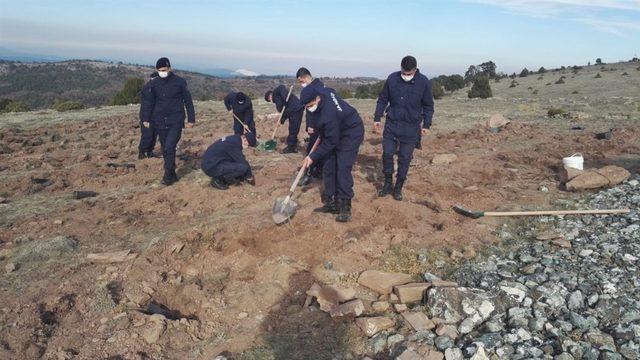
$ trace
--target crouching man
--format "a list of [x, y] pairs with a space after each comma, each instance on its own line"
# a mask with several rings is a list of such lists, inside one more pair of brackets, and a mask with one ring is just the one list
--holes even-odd
[[204, 173], [211, 177], [211, 186], [221, 190], [227, 190], [229, 186], [239, 184], [245, 181], [254, 186], [255, 182], [250, 166], [243, 153], [243, 149], [256, 146], [257, 142], [255, 134], [248, 132], [243, 135], [230, 135], [218, 140], [207, 149], [203, 156], [201, 166]]
[[333, 89], [314, 86], [307, 86], [302, 90], [301, 99], [307, 110], [315, 115], [315, 129], [320, 137], [320, 145], [305, 158], [303, 165], [308, 167], [324, 158], [323, 173], [323, 181], [324, 187], [321, 198], [324, 205], [315, 211], [337, 214], [336, 221], [341, 222], [347, 222], [351, 220], [351, 202], [354, 195], [352, 169], [355, 163], [359, 149], [364, 137], [364, 127], [361, 118], [355, 109], [336, 95]]

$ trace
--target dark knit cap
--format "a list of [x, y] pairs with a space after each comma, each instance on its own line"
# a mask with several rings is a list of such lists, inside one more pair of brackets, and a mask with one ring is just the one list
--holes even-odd
[[320, 93], [320, 88], [317, 86], [307, 86], [302, 89], [300, 97], [301, 102], [305, 105], [315, 100], [318, 95], [319, 97]]
[[161, 57], [163, 58], [158, 59], [156, 63], [156, 69], [159, 69], [165, 67], [171, 67], [169, 59], [165, 57]]

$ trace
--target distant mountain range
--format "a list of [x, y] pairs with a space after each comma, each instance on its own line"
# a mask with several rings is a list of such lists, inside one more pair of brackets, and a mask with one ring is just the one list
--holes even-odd
[[[0, 47], [0, 60], [22, 62], [28, 63], [37, 62], [57, 62], [71, 60], [73, 59], [50, 55], [36, 54], [18, 51], [3, 47]], [[222, 68], [203, 68], [191, 66], [187, 66], [183, 70], [191, 71], [222, 78], [245, 77], [252, 77], [259, 76], [262, 74], [246, 69], [241, 69], [233, 70]], [[118, 60], [106, 59], [100, 59], [100, 61], [118, 63]]]

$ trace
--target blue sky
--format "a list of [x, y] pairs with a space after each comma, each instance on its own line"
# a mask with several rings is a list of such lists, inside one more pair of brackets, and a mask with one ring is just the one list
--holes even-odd
[[492, 60], [498, 65], [498, 71], [508, 72], [564, 65], [585, 64], [600, 57], [607, 62], [629, 59], [640, 54], [640, 0], [517, 0], [385, 1], [379, 0], [357, 1], [229, 0], [224, 1], [184, 0], [127, 1], [123, 0], [0, 0], [0, 47], [26, 52], [76, 58], [105, 58], [153, 65], [159, 56], [169, 56], [174, 67], [247, 69], [266, 74], [293, 74], [299, 66], [306, 66], [319, 76], [383, 76], [398, 69], [401, 57], [409, 53], [417, 57], [420, 68], [430, 76], [464, 72], [469, 65]]

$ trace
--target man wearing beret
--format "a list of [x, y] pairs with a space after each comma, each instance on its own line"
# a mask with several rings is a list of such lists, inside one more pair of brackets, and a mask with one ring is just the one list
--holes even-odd
[[[403, 200], [402, 189], [407, 177], [414, 150], [422, 135], [427, 135], [431, 126], [434, 112], [434, 102], [432, 92], [432, 85], [429, 79], [417, 69], [417, 60], [412, 56], [405, 56], [401, 62], [401, 70], [389, 75], [378, 98], [374, 118], [375, 130], [380, 131], [382, 127], [381, 122], [382, 115], [386, 112], [386, 119], [383, 134], [383, 154], [382, 159], [385, 182], [378, 194], [382, 197], [393, 193], [393, 198], [399, 201]], [[394, 165], [394, 155], [398, 147], [396, 182], [394, 187], [393, 181]]]
[[187, 121], [186, 127], [191, 128], [195, 122], [195, 111], [191, 94], [187, 87], [187, 81], [172, 72], [169, 58], [163, 57], [156, 62], [158, 77], [150, 81], [146, 100], [141, 111], [142, 119], [150, 119], [153, 126], [156, 130], [162, 146], [164, 163], [164, 175], [161, 183], [168, 186], [178, 181], [175, 169], [176, 148], [181, 137], [182, 130], [185, 126], [185, 108]]
[[[251, 99], [247, 95], [242, 92], [230, 92], [224, 99], [224, 104], [229, 113], [241, 120], [249, 129], [249, 131], [256, 135], [256, 131], [254, 119], [254, 113]], [[235, 135], [241, 135], [245, 133], [244, 126], [234, 118], [233, 120], [233, 131]]]
[[[288, 132], [288, 136], [286, 140], [287, 145], [282, 151], [283, 154], [292, 153], [297, 153], [298, 137], [303, 116], [304, 108], [296, 95], [292, 93], [290, 96], [287, 88], [283, 85], [279, 85], [274, 90], [270, 90], [265, 93], [265, 100], [268, 102], [273, 102], [276, 106], [276, 110], [281, 113], [284, 109], [284, 113], [281, 117], [281, 125], [287, 120], [289, 121]], [[289, 100], [286, 99], [289, 94]]]
[[314, 86], [307, 86], [302, 90], [301, 99], [307, 110], [315, 115], [315, 129], [320, 137], [320, 145], [304, 159], [303, 166], [308, 167], [319, 160], [324, 158], [323, 173], [323, 180], [324, 188], [320, 198], [324, 205], [315, 211], [337, 214], [336, 221], [347, 222], [351, 220], [352, 198], [354, 198], [352, 169], [357, 157], [358, 151], [364, 137], [364, 128], [362, 120], [357, 111], [346, 102], [337, 96], [334, 89]]
[[254, 133], [248, 132], [242, 135], [233, 135], [227, 136], [217, 141], [208, 148], [205, 152], [202, 159], [201, 168], [207, 175], [211, 177], [211, 186], [220, 190], [227, 190], [230, 185], [238, 184], [245, 181], [255, 186], [255, 181], [249, 164], [243, 154], [243, 150], [250, 146], [255, 148], [257, 141]]

